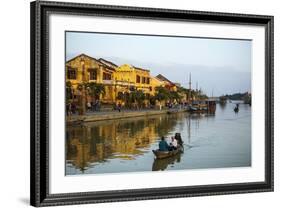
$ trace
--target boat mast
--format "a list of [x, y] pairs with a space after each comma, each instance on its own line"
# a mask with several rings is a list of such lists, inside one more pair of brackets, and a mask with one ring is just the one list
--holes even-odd
[[189, 101], [191, 101], [191, 74], [190, 72], [189, 79]]

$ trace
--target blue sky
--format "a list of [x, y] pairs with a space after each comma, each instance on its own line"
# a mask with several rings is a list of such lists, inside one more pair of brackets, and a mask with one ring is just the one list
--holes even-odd
[[209, 97], [212, 93], [217, 96], [224, 94], [231, 93], [251, 91], [251, 40], [245, 40], [214, 39], [202, 38], [178, 37], [149, 36], [135, 35], [95, 33], [66, 32], [66, 61], [82, 53], [98, 58], [104, 58], [119, 65], [127, 63], [140, 67], [149, 69], [154, 76], [161, 73], [173, 82], [178, 82], [187, 88], [189, 72], [192, 74], [192, 87], [196, 88], [196, 82]]

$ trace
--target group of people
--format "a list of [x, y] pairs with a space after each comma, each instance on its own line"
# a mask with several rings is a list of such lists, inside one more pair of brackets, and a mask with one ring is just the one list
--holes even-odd
[[170, 109], [175, 108], [180, 109], [185, 108], [189, 105], [188, 104], [187, 102], [177, 102], [179, 103], [168, 102], [167, 104], [166, 102], [166, 107], [168, 107]]
[[[68, 117], [69, 116], [77, 114], [77, 113], [79, 109], [79, 105], [78, 105], [74, 102], [70, 102], [66, 104], [66, 109]], [[85, 107], [86, 107], [87, 112], [88, 111], [99, 111], [101, 106], [100, 102], [101, 101], [97, 100], [94, 102], [87, 102]]]
[[179, 133], [176, 133], [174, 137], [173, 135], [171, 138], [170, 144], [169, 145], [167, 141], [166, 141], [164, 136], [161, 137], [161, 141], [159, 143], [159, 151], [171, 151], [175, 150], [180, 146], [182, 146], [183, 142]]
[[97, 100], [94, 101], [96, 102], [87, 102], [87, 110], [90, 111], [99, 111], [101, 106], [100, 102], [97, 98]]

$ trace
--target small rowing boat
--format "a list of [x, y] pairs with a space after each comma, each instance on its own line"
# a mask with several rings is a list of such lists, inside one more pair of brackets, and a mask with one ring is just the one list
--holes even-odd
[[183, 151], [183, 147], [181, 146], [179, 146], [176, 150], [166, 151], [159, 151], [159, 149], [157, 150], [152, 150], [152, 151], [156, 157], [157, 159], [161, 159], [171, 157], [178, 154], [179, 153]]

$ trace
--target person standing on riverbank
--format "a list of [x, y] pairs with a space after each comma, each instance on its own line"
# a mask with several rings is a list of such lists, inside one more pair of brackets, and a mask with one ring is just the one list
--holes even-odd
[[118, 111], [121, 112], [121, 103], [119, 102], [117, 106]]

